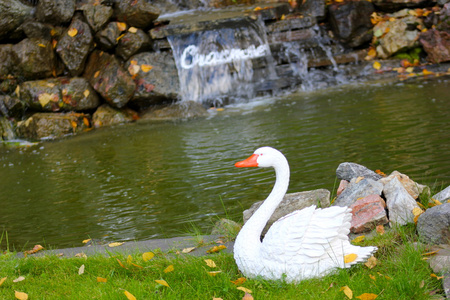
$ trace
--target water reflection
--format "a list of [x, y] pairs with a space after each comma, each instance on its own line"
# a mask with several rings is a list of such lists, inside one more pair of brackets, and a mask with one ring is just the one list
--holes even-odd
[[8, 231], [9, 243], [19, 249], [25, 245], [44, 242], [59, 247], [80, 245], [82, 240], [89, 237], [109, 241], [170, 237], [186, 233], [191, 223], [206, 231], [217, 218], [226, 215], [240, 221], [242, 211], [254, 202], [266, 198], [273, 182], [273, 171], [265, 169], [238, 169], [233, 167], [234, 162], [249, 156], [258, 146], [271, 145], [283, 151], [290, 161], [292, 174], [289, 192], [323, 188], [332, 189], [335, 181], [335, 169], [342, 161], [351, 161], [363, 164], [372, 169], [380, 169], [388, 173], [397, 169], [417, 181], [432, 184], [436, 181], [445, 185], [450, 184], [450, 133], [448, 119], [450, 104], [448, 100], [449, 82], [439, 81], [408, 84], [364, 86], [337, 88], [321, 92], [305, 93], [273, 99], [262, 99], [249, 104], [232, 106], [205, 119], [183, 122], [153, 124], [139, 123], [98, 130], [65, 140], [44, 143], [22, 150], [0, 147], [0, 230]]

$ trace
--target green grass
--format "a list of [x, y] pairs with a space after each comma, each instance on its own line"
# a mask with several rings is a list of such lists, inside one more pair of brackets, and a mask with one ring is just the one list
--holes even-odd
[[[127, 299], [123, 291], [128, 291], [138, 299], [212, 299], [218, 297], [225, 299], [242, 299], [244, 292], [236, 288], [232, 281], [242, 277], [231, 254], [221, 253], [200, 257], [157, 252], [152, 260], [144, 262], [141, 253], [131, 254], [133, 263], [144, 268], [139, 268], [127, 262], [128, 254], [112, 254], [108, 257], [97, 255], [86, 258], [62, 258], [54, 256], [17, 258], [15, 253], [6, 251], [0, 257], [0, 278], [8, 277], [0, 287], [0, 299], [14, 299], [14, 291], [26, 292], [30, 299]], [[440, 280], [430, 276], [432, 272], [422, 255], [427, 249], [415, 243], [415, 226], [406, 226], [387, 231], [384, 235], [375, 236], [372, 240], [363, 241], [361, 245], [376, 245], [380, 248], [376, 255], [378, 262], [374, 268], [370, 269], [363, 265], [358, 265], [348, 269], [341, 269], [332, 274], [320, 279], [305, 280], [296, 285], [281, 281], [247, 280], [242, 286], [251, 290], [254, 299], [348, 299], [340, 289], [347, 285], [353, 292], [353, 298], [365, 293], [379, 294], [378, 299], [444, 299]], [[212, 269], [205, 264], [207, 258], [213, 260], [218, 267]], [[163, 286], [154, 281], [164, 279], [170, 287]], [[174, 270], [165, 274], [164, 269], [173, 264]], [[107, 283], [97, 282], [97, 277], [107, 278]], [[212, 277], [208, 272], [218, 270], [223, 271]], [[85, 264], [85, 272], [79, 276], [78, 271]], [[24, 281], [13, 283], [20, 276], [25, 276]], [[125, 268], [120, 265], [117, 259], [121, 261]]]

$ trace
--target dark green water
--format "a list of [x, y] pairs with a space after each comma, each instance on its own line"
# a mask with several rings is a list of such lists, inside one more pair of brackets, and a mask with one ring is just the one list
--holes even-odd
[[[257, 147], [268, 145], [280, 149], [287, 157], [291, 166], [291, 192], [322, 188], [333, 189], [336, 168], [340, 162], [351, 161], [389, 173], [394, 170], [406, 173], [417, 182], [447, 186], [450, 182], [450, 80], [441, 79], [429, 82], [416, 82], [385, 85], [364, 85], [336, 88], [319, 92], [298, 94], [272, 99], [259, 100], [251, 104], [229, 107], [206, 118], [185, 122], [151, 124], [137, 123], [98, 130], [63, 140], [43, 143], [29, 148], [17, 149], [0, 146], [0, 232], [7, 232], [10, 246], [19, 249], [41, 243], [55, 247], [80, 246], [82, 240], [90, 237], [107, 241], [137, 240], [178, 236], [188, 233], [192, 224], [207, 233], [213, 222], [227, 214], [239, 222], [243, 209], [266, 197], [274, 180], [272, 170], [234, 168], [233, 163], [249, 156]], [[2, 248], [7, 245], [3, 237]]]

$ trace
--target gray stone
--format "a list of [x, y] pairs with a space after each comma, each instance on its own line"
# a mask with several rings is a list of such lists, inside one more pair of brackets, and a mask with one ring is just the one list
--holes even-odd
[[405, 225], [408, 223], [413, 223], [414, 221], [413, 208], [420, 208], [416, 202], [407, 191], [400, 182], [397, 177], [395, 177], [387, 183], [384, 187], [383, 191], [386, 201], [387, 207], [389, 212], [389, 216], [390, 224], [394, 224]]
[[234, 221], [228, 219], [222, 218], [220, 220], [215, 223], [211, 232], [212, 235], [218, 235], [223, 236], [227, 238], [232, 238], [234, 239], [237, 235], [241, 228], [241, 225]]
[[[261, 234], [263, 235], [267, 232], [270, 227], [274, 222], [292, 212], [314, 205], [318, 207], [324, 208], [330, 206], [330, 192], [325, 189], [316, 189], [318, 190], [307, 191], [295, 193], [287, 194], [284, 197], [282, 201], [277, 208], [268, 221], [266, 226]], [[262, 204], [265, 201], [260, 201], [255, 203], [248, 209], [243, 212], [244, 224]]]
[[133, 121], [135, 118], [132, 116], [137, 114], [135, 112], [134, 114], [129, 110], [120, 110], [112, 107], [107, 104], [104, 104], [97, 108], [92, 118], [93, 126], [97, 128], [100, 127], [115, 125]]
[[122, 27], [125, 23], [117, 22], [110, 22], [104, 29], [98, 32], [97, 32], [96, 36], [98, 43], [102, 49], [107, 50], [111, 49], [117, 46], [119, 38], [119, 37], [126, 28], [126, 26]]
[[336, 171], [336, 176], [340, 179], [351, 181], [352, 178], [362, 177], [369, 178], [375, 180], [382, 178], [382, 176], [378, 174], [364, 166], [360, 165], [356, 163], [348, 162], [344, 162], [339, 165]]
[[450, 272], [450, 245], [448, 244], [438, 244], [440, 245], [435, 245], [431, 246], [427, 252], [436, 252], [434, 255], [430, 256], [428, 262], [430, 266], [435, 274], [441, 274], [445, 272]]
[[450, 184], [448, 187], [436, 194], [432, 196], [432, 198], [437, 200], [441, 202], [445, 202], [450, 200]]
[[398, 179], [403, 186], [412, 197], [413, 199], [417, 199], [422, 193], [427, 193], [428, 196], [429, 194], [429, 187], [417, 183], [412, 180], [408, 176], [397, 171], [393, 171], [390, 175], [379, 180], [379, 182], [383, 183], [385, 185], [394, 178], [394, 177]]
[[8, 37], [9, 33], [15, 30], [28, 18], [32, 17], [32, 7], [24, 4], [18, 0], [0, 0], [0, 40], [6, 37]]
[[141, 115], [141, 120], [164, 121], [185, 119], [189, 119], [206, 116], [208, 114], [205, 108], [200, 104], [196, 102], [192, 101], [184, 101], [168, 105], [158, 106], [153, 107], [148, 110]]
[[346, 189], [337, 197], [333, 205], [342, 206], [349, 206], [356, 202], [359, 198], [363, 198], [371, 194], [380, 195], [383, 189], [383, 184], [379, 182], [369, 178], [357, 179], [359, 178], [353, 178], [350, 182]]
[[160, 13], [160, 10], [149, 2], [145, 0], [122, 0], [115, 3], [115, 15], [119, 21], [127, 22], [131, 26], [142, 28], [147, 28], [153, 24], [153, 21], [157, 19]]
[[36, 16], [38, 20], [45, 23], [58, 24], [66, 23], [70, 21], [75, 11], [75, 0], [66, 0], [62, 1], [58, 0], [39, 0], [36, 9]]
[[79, 8], [82, 10], [87, 22], [90, 26], [94, 32], [99, 31], [109, 20], [113, 14], [113, 9], [112, 7], [99, 4], [96, 0], [91, 0], [87, 2], [89, 3], [85, 3]]
[[0, 95], [0, 113], [1, 113], [6, 117], [13, 117], [20, 118], [24, 114], [25, 110], [27, 107], [25, 103], [18, 98], [7, 95]]
[[143, 52], [151, 49], [151, 42], [150, 38], [143, 30], [135, 28], [135, 32], [129, 31], [119, 40], [118, 45], [116, 49], [116, 55], [127, 61], [131, 56], [141, 52]]
[[15, 65], [14, 61], [13, 50], [13, 45], [11, 44], [2, 44], [4, 45], [0, 45], [0, 80], [2, 80], [12, 73]]
[[444, 204], [432, 207], [428, 209], [418, 217], [417, 228], [420, 240], [426, 243], [431, 244], [445, 244], [450, 242], [450, 203], [444, 203]]

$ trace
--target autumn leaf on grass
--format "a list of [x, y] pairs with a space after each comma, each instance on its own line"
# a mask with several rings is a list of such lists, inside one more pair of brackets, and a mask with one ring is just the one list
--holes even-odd
[[204, 260], [208, 267], [212, 268], [216, 268], [217, 267], [214, 261], [210, 259], [206, 259]]
[[136, 297], [129, 292], [125, 290], [124, 293], [128, 300], [136, 300]]
[[169, 265], [165, 270], [164, 268], [164, 273], [168, 273], [174, 271], [174, 266], [173, 265]]
[[161, 285], [168, 287], [170, 287], [168, 283], [166, 281], [161, 279], [162, 280], [155, 280], [155, 282]]
[[253, 292], [249, 289], [244, 287], [237, 287], [237, 289], [246, 293], [250, 294]]
[[84, 264], [82, 265], [81, 266], [78, 271], [78, 274], [81, 275], [83, 274], [85, 269], [85, 265]]
[[423, 212], [425, 212], [420, 208], [418, 207], [414, 207], [412, 211], [412, 212], [414, 216], [414, 223], [417, 224], [418, 219]]
[[1, 278], [0, 281], [0, 286], [4, 283], [7, 278], [8, 277], [3, 277], [5, 278]]
[[345, 295], [346, 295], [348, 299], [352, 299], [353, 297], [353, 293], [351, 289], [347, 286], [344, 286], [340, 288], [340, 291], [343, 291]]
[[115, 247], [120, 246], [124, 244], [124, 242], [114, 242], [107, 245], [110, 247]]
[[353, 239], [352, 242], [354, 243], [358, 243], [362, 242], [365, 238], [365, 235], [360, 235], [362, 236], [359, 236]]
[[152, 252], [146, 252], [142, 254], [142, 259], [143, 257], [144, 262], [146, 262], [150, 260], [154, 257], [154, 253]]
[[209, 273], [207, 274], [213, 277], [222, 272], [223, 271], [218, 270], [220, 271], [210, 271], [206, 272]]
[[97, 282], [102, 283], [106, 283], [107, 282], [107, 278], [97, 277]]
[[376, 281], [376, 277], [373, 275], [369, 274], [369, 277], [374, 281]]
[[23, 292], [15, 291], [15, 298], [21, 300], [27, 300], [28, 298], [28, 294], [27, 294]]
[[385, 232], [384, 226], [383, 225], [380, 225], [376, 226], [376, 231], [379, 235], [383, 235]]
[[362, 294], [356, 297], [357, 298], [361, 300], [373, 300], [377, 298], [378, 296], [378, 295], [371, 293], [366, 293]]
[[443, 276], [437, 276], [437, 275], [433, 273], [431, 274], [430, 275], [430, 276], [436, 278], [438, 280], [442, 279], [445, 277]]
[[233, 281], [230, 281], [237, 286], [240, 285], [241, 285], [246, 282], [246, 278], [242, 277], [241, 277]]
[[15, 283], [25, 280], [25, 277], [24, 276], [20, 276], [12, 281]]
[[188, 247], [190, 248], [185, 248], [180, 252], [185, 254], [188, 253], [189, 253], [196, 249], [196, 247]]
[[358, 258], [358, 255], [353, 253], [349, 254], [344, 256], [344, 263], [350, 263], [354, 261]]
[[254, 300], [253, 296], [251, 294], [247, 293], [246, 293], [242, 299], [243, 300]]
[[367, 261], [366, 263], [365, 261], [365, 266], [369, 268], [370, 269], [371, 269], [377, 265], [377, 259], [373, 256], [371, 256]]
[[128, 269], [120, 260], [116, 258], [117, 261], [122, 268]]
[[228, 248], [224, 245], [218, 245], [220, 246], [215, 246], [205, 252], [209, 253], [216, 253], [222, 250]]
[[26, 251], [24, 251], [24, 253], [29, 254], [33, 254], [44, 249], [44, 247], [40, 245], [35, 245], [32, 250]]

